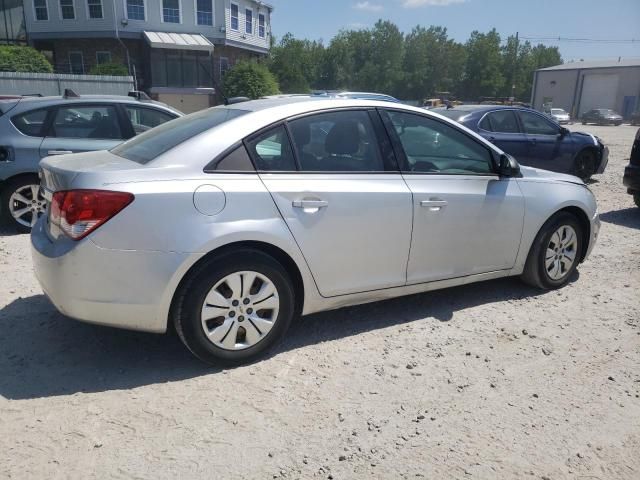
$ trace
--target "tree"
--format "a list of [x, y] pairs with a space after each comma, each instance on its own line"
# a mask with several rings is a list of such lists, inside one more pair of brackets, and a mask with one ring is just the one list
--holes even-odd
[[248, 61], [244, 61], [237, 64], [226, 73], [224, 80], [224, 92], [227, 97], [245, 96], [254, 99], [279, 93], [279, 89], [278, 84], [273, 74], [268, 70], [266, 66], [259, 63]]
[[125, 76], [129, 75], [127, 67], [123, 65], [116, 63], [103, 63], [95, 66], [90, 70], [89, 75], [104, 75], [121, 76]]
[[41, 53], [31, 47], [19, 46], [0, 46], [0, 71], [11, 72], [49, 73], [53, 71], [51, 64], [47, 60]]
[[321, 42], [295, 39], [292, 34], [288, 33], [278, 43], [272, 47], [270, 57], [267, 64], [269, 69], [276, 77], [282, 92], [287, 93], [306, 93], [312, 88], [317, 88], [322, 79], [322, 67], [324, 48]]
[[501, 93], [504, 83], [504, 77], [502, 71], [502, 61], [500, 45], [500, 35], [494, 28], [486, 34], [476, 31], [472, 32], [470, 37], [466, 44], [466, 52], [467, 56], [465, 72], [464, 91], [465, 97], [476, 100], [484, 96], [496, 96]]

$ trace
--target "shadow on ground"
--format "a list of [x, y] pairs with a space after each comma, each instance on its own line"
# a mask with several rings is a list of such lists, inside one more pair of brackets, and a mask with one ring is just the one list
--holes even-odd
[[640, 208], [634, 207], [620, 210], [606, 212], [601, 214], [600, 217], [601, 221], [630, 228], [640, 229]]
[[[199, 376], [220, 373], [220, 369], [206, 366], [191, 356], [175, 334], [159, 335], [131, 332], [79, 323], [60, 315], [43, 295], [17, 299], [0, 311], [0, 395], [9, 399], [25, 399], [72, 394], [78, 392], [94, 392], [133, 388], [151, 384], [183, 380]], [[272, 356], [314, 344], [355, 335], [365, 332], [415, 321], [449, 321], [455, 312], [479, 305], [533, 296], [540, 293], [522, 284], [516, 279], [502, 279], [493, 281], [427, 293], [312, 315], [304, 318], [293, 326], [283, 343], [272, 352]]]

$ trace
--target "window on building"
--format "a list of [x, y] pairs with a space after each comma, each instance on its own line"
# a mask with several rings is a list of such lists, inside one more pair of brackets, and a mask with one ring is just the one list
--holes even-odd
[[87, 0], [88, 10], [88, 14], [90, 19], [103, 19], [103, 13], [102, 0]]
[[236, 4], [231, 3], [230, 12], [231, 29], [237, 31], [239, 30], [239, 6]]
[[47, 0], [34, 0], [34, 4], [35, 16], [36, 20], [40, 21], [44, 21], [48, 20], [48, 13]]
[[62, 19], [72, 20], [75, 19], [75, 13], [74, 4], [73, 0], [60, 0], [60, 7]]
[[166, 23], [180, 23], [180, 0], [163, 0], [163, 9], [162, 7], [163, 15], [163, 21]]
[[96, 54], [96, 63], [98, 64], [111, 63], [111, 52], [109, 51], [97, 51]]
[[73, 74], [84, 74], [84, 67], [83, 56], [82, 52], [78, 51], [69, 52], [69, 72]]
[[157, 87], [205, 87], [209, 88], [213, 87], [212, 68], [212, 61], [208, 52], [181, 50], [159, 49], [152, 49], [151, 54], [151, 78], [152, 86]]
[[245, 12], [245, 33], [249, 34], [253, 34], [253, 11], [250, 9], [246, 9]]
[[196, 20], [198, 25], [206, 25], [213, 26], [213, 11], [212, 0], [196, 0]]
[[145, 15], [144, 0], [127, 0], [127, 18], [131, 20], [138, 20], [145, 21]]
[[266, 34], [266, 19], [264, 14], [259, 14], [258, 18], [259, 22], [258, 27], [258, 31], [259, 37], [264, 38], [265, 38]]

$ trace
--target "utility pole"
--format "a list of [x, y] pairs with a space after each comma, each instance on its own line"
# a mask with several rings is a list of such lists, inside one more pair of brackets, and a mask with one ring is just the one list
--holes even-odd
[[518, 59], [519, 45], [519, 32], [516, 32], [515, 47], [514, 58], [512, 63], [511, 82], [512, 84], [511, 95], [512, 103], [515, 99], [516, 85], [516, 76]]

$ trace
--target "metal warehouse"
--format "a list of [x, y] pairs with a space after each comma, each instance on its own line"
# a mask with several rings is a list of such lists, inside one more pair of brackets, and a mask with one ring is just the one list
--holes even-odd
[[537, 70], [534, 75], [531, 105], [536, 109], [542, 111], [553, 108], [562, 108], [571, 114], [572, 118], [579, 118], [586, 112], [595, 108], [606, 108], [615, 110], [627, 120], [635, 110], [640, 109], [640, 59], [620, 59], [607, 61], [586, 61], [574, 62]]

